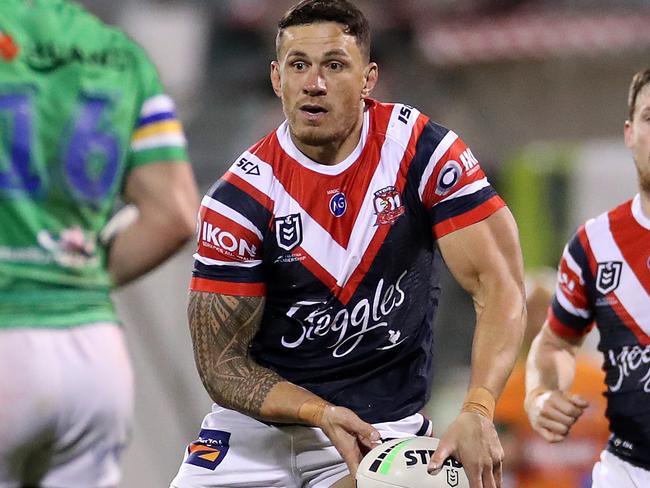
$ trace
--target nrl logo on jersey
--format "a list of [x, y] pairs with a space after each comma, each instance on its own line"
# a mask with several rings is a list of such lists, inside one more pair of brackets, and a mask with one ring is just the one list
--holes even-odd
[[375, 225], [389, 224], [393, 224], [399, 217], [405, 213], [405, 209], [402, 203], [400, 194], [394, 186], [388, 186], [374, 193], [374, 206], [377, 217]]
[[302, 243], [303, 234], [301, 217], [299, 213], [278, 217], [276, 217], [274, 221], [275, 225], [275, 230], [277, 242], [279, 247], [287, 251], [291, 251]]
[[618, 286], [620, 282], [620, 278], [622, 267], [622, 262], [618, 261], [609, 261], [607, 262], [597, 263], [596, 289], [601, 293], [605, 295], [615, 290]]

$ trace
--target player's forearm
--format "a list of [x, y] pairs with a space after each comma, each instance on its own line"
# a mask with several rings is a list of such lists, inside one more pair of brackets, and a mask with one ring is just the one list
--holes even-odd
[[576, 365], [575, 355], [577, 351], [576, 347], [562, 341], [555, 337], [546, 323], [532, 343], [526, 365], [526, 391], [527, 395], [535, 391], [541, 392], [551, 390], [558, 390], [567, 391], [573, 383]]
[[309, 425], [318, 425], [324, 409], [328, 404], [316, 395], [286, 380], [273, 371], [258, 364], [250, 357], [248, 345], [256, 332], [263, 313], [264, 301], [263, 297], [239, 297], [192, 291], [188, 311], [196, 365], [202, 381], [210, 397], [221, 406], [232, 409], [261, 420], [288, 423], [301, 423]]
[[472, 349], [472, 368], [470, 384], [470, 389], [479, 387], [487, 389], [493, 396], [494, 400], [498, 399], [513, 368], [521, 346], [525, 326], [526, 314], [523, 292], [513, 281], [511, 284], [505, 283], [489, 287], [484, 299], [485, 305], [476, 305], [477, 320]]
[[162, 212], [157, 215], [153, 209], [140, 212], [135, 220], [117, 233], [110, 245], [108, 261], [108, 270], [115, 286], [120, 286], [130, 282], [156, 267], [177, 251], [194, 235], [194, 214], [184, 215], [176, 213], [166, 215]]

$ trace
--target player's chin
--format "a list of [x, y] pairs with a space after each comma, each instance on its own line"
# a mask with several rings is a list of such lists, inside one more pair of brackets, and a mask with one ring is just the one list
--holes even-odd
[[294, 136], [302, 143], [311, 146], [321, 146], [329, 144], [337, 140], [337, 135], [330, 130], [324, 127], [304, 126], [294, 128]]

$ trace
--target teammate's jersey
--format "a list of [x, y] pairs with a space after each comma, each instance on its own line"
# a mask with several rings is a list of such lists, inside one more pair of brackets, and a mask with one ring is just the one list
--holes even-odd
[[272, 369], [288, 380], [302, 386], [336, 404], [349, 407], [370, 423], [402, 418], [419, 410], [428, 398], [431, 375], [432, 325], [439, 297], [436, 239], [483, 219], [505, 204], [489, 184], [472, 152], [455, 133], [431, 122], [412, 107], [367, 101], [360, 143], [348, 158], [332, 167], [315, 163], [300, 152], [292, 142], [286, 122], [239, 157], [203, 200], [200, 213], [200, 233], [191, 289], [231, 295], [267, 296], [261, 328], [252, 343], [252, 355], [259, 364]]
[[171, 100], [163, 91], [156, 70], [141, 48], [119, 31], [108, 27], [79, 7], [61, 0], [2, 0], [0, 18], [0, 327], [63, 327], [95, 321], [116, 320], [109, 296], [110, 280], [105, 267], [106, 251], [97, 238], [109, 217], [129, 171], [139, 165], [162, 160], [186, 160], [185, 139]]
[[607, 449], [633, 464], [650, 469], [650, 221], [641, 211], [640, 198], [638, 194], [634, 199], [585, 223], [576, 233], [566, 246], [560, 263], [555, 297], [549, 312], [549, 325], [560, 336], [574, 338], [583, 336], [596, 324], [600, 334], [599, 348], [603, 353], [607, 387], [607, 414], [612, 434]]

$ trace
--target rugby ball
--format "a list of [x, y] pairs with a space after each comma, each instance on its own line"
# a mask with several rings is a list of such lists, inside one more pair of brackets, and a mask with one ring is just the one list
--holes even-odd
[[356, 488], [469, 488], [469, 482], [461, 463], [452, 458], [446, 460], [441, 471], [435, 476], [430, 475], [427, 470], [428, 464], [439, 443], [438, 438], [420, 436], [407, 438], [395, 439], [385, 442], [371, 450], [363, 459], [360, 464], [356, 476]]

